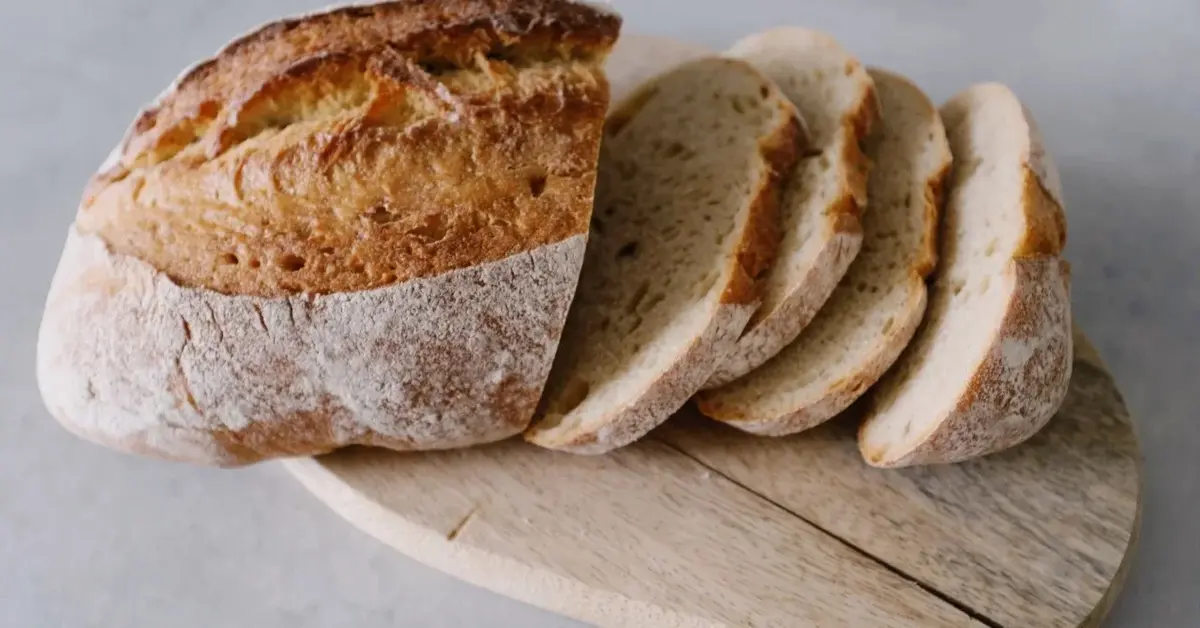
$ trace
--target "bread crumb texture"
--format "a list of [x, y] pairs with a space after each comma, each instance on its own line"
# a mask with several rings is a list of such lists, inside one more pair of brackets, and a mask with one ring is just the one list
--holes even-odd
[[76, 223], [81, 232], [99, 235], [114, 252], [143, 260], [181, 285], [243, 295], [325, 294], [377, 288], [498, 260], [587, 232], [601, 129], [609, 95], [602, 65], [620, 27], [620, 18], [604, 10], [563, 0], [450, 0], [439, 2], [393, 2], [342, 9], [268, 25], [229, 44], [213, 58], [192, 68], [136, 119], [119, 149], [88, 186]]

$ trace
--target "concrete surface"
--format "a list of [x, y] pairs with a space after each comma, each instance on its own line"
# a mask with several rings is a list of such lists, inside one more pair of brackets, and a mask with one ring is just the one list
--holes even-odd
[[[415, 564], [345, 525], [272, 465], [235, 473], [203, 470], [119, 456], [71, 438], [48, 418], [37, 396], [33, 373], [35, 329], [64, 234], [87, 178], [110, 150], [140, 105], [154, 96], [184, 66], [265, 19], [323, 5], [303, 0], [5, 0], [0, 8], [0, 306], [0, 624], [10, 627], [409, 626], [563, 626], [575, 624], [463, 584]], [[909, 74], [940, 100], [974, 80], [1010, 82], [1037, 115], [1060, 164], [1067, 194], [1077, 315], [1115, 371], [1138, 422], [1146, 459], [1145, 525], [1132, 576], [1108, 626], [1188, 627], [1200, 625], [1200, 544], [1194, 535], [1200, 510], [1200, 428], [1195, 409], [1200, 370], [1200, 76], [1199, 4], [1193, 0], [994, 1], [780, 0], [616, 0], [631, 31], [680, 37], [719, 47], [770, 24], [797, 23], [827, 29], [866, 61]]]

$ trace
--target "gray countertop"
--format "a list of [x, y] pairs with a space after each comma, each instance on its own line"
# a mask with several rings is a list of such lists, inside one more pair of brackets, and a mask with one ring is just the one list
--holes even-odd
[[[186, 65], [265, 19], [323, 5], [320, 0], [13, 0], [0, 7], [0, 295], [0, 627], [67, 627], [548, 626], [575, 624], [464, 584], [417, 564], [347, 526], [292, 482], [277, 464], [236, 472], [198, 469], [120, 456], [76, 440], [57, 427], [41, 407], [34, 379], [35, 330], [60, 247], [87, 177], [98, 166], [136, 112]], [[1200, 626], [1200, 543], [1195, 538], [1200, 510], [1200, 424], [1194, 411], [1200, 385], [1200, 74], [1200, 3], [1191, 0], [994, 1], [617, 0], [630, 31], [674, 36], [718, 47], [772, 24], [795, 23], [826, 29], [866, 60], [911, 75], [939, 101], [971, 82], [994, 79], [1010, 83], [1034, 111], [1060, 164], [1067, 196], [1077, 317], [1109, 361], [1135, 415], [1146, 459], [1145, 522], [1132, 575], [1109, 626]]]

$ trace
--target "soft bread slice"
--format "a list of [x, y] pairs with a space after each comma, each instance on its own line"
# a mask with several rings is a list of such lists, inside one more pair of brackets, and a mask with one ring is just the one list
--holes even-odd
[[758, 276], [770, 265], [778, 242], [778, 200], [783, 174], [793, 168], [802, 127], [793, 105], [768, 79], [740, 60], [709, 58], [687, 63], [661, 76], [637, 91], [609, 118], [602, 147], [596, 209], [579, 290], [539, 413], [540, 419], [526, 437], [543, 447], [595, 455], [629, 444], [669, 418], [703, 385], [718, 362], [730, 351], [759, 303]]
[[39, 386], [51, 415], [84, 438], [124, 451], [204, 464], [234, 466], [277, 457], [318, 454], [355, 443], [407, 450], [465, 447], [522, 434], [534, 415], [578, 281], [591, 217], [599, 147], [609, 97], [602, 64], [621, 27], [618, 16], [564, 0], [457, 0], [453, 2], [394, 2], [342, 8], [262, 26], [189, 71], [136, 119], [124, 141], [94, 179], [71, 228], [41, 324], [37, 363]]
[[1029, 439], [1046, 424], [1065, 398], [1071, 373], [1072, 345], [1068, 264], [1060, 258], [1066, 235], [1061, 188], [1055, 166], [1046, 152], [1033, 118], [1009, 89], [996, 83], [970, 87], [941, 108], [955, 160], [942, 234], [942, 262], [932, 289], [927, 320], [893, 371], [883, 379], [858, 436], [861, 452], [869, 464], [885, 467], [958, 462], [1006, 449]]
[[763, 364], [797, 337], [834, 290], [860, 249], [862, 238], [860, 214], [866, 203], [866, 186], [869, 163], [860, 149], [860, 142], [867, 136], [879, 112], [870, 77], [859, 61], [828, 35], [802, 28], [781, 28], [742, 40], [727, 55], [748, 61], [774, 81], [796, 105], [810, 132], [810, 142], [804, 158], [789, 178], [781, 207], [782, 239], [778, 260], [765, 279], [763, 303], [732, 353], [711, 376], [707, 389], [728, 383]]
[[874, 163], [868, 186], [870, 205], [863, 219], [865, 236], [862, 251], [827, 303], [798, 339], [765, 365], [729, 385], [697, 395], [698, 406], [704, 414], [751, 433], [773, 436], [792, 434], [816, 426], [847, 408], [884, 374], [912, 338], [925, 313], [927, 298], [925, 279], [936, 265], [936, 234], [943, 184], [951, 164], [950, 150], [938, 111], [916, 85], [899, 76], [872, 68], [871, 73], [884, 114], [867, 147], [867, 155]]

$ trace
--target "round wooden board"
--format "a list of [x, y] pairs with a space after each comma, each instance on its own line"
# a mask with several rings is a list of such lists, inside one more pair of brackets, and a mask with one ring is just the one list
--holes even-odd
[[[1115, 384], [1087, 339], [1078, 333], [1073, 388], [1058, 416], [1034, 440], [1009, 452], [964, 465], [889, 471], [870, 470], [859, 459], [850, 418], [787, 439], [757, 439], [684, 413], [637, 445], [604, 457], [580, 457], [543, 451], [516, 441], [461, 451], [415, 454], [355, 449], [312, 460], [289, 461], [288, 468], [310, 491], [353, 524], [413, 558], [482, 587], [581, 620], [605, 626], [1098, 626], [1123, 583], [1140, 523], [1140, 455], [1128, 414]], [[609, 71], [618, 97], [655, 72], [704, 51], [667, 40], [626, 37], [615, 53]]]

